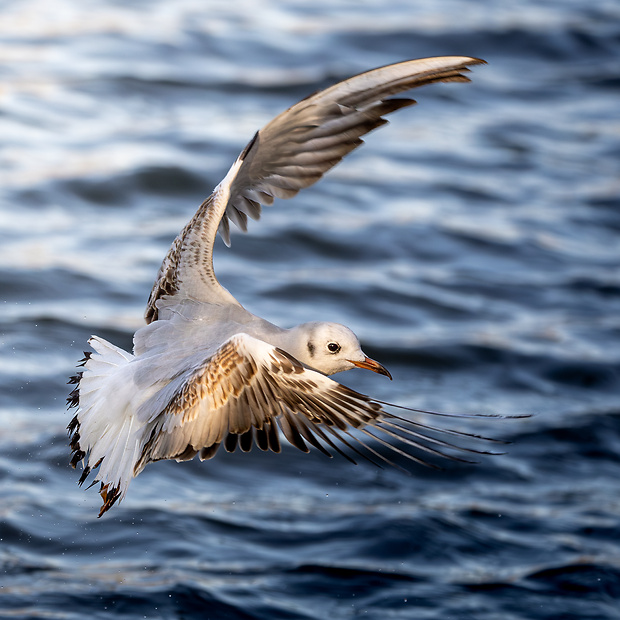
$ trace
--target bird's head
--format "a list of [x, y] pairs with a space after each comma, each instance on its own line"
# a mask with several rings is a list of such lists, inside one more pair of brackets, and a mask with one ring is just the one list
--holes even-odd
[[300, 325], [293, 329], [295, 344], [291, 352], [300, 362], [325, 374], [330, 375], [357, 367], [368, 369], [391, 378], [390, 374], [384, 366], [366, 356], [362, 350], [357, 336], [348, 328], [341, 324], [326, 322], [314, 322]]

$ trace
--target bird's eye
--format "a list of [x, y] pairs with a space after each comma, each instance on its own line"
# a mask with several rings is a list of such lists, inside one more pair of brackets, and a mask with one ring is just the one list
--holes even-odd
[[341, 348], [339, 344], [334, 342], [331, 342], [327, 344], [327, 346], [328, 350], [332, 353], [336, 353], [340, 351]]

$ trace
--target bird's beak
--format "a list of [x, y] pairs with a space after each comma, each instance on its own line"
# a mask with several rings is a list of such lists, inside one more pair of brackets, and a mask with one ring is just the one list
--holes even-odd
[[386, 376], [392, 381], [392, 377], [390, 373], [384, 366], [372, 359], [366, 357], [363, 361], [348, 360], [357, 367], [370, 370], [379, 374]]

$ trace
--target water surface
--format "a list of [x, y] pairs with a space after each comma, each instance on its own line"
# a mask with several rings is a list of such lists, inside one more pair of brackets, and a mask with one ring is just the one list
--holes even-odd
[[[504, 620], [620, 618], [620, 111], [620, 6], [609, 1], [525, 2], [514, 8], [501, 3], [336, 1], [122, 3], [6, 0], [0, 16], [0, 618], [193, 618], [262, 619], [387, 618]], [[441, 53], [485, 57], [489, 65], [475, 68], [473, 84], [435, 85], [415, 93], [420, 105], [400, 112], [330, 175], [292, 201], [278, 201], [246, 235], [234, 234], [230, 251], [218, 241], [216, 267], [220, 279], [248, 309], [284, 326], [318, 318], [346, 323], [358, 333], [368, 353], [391, 369], [395, 381], [357, 371], [340, 376], [343, 382], [383, 400], [438, 410], [536, 414], [528, 420], [473, 423], [469, 428], [512, 441], [505, 456], [484, 459], [478, 466], [450, 465], [442, 473], [415, 467], [411, 475], [285, 449], [283, 454], [223, 454], [209, 462], [152, 464], [132, 485], [126, 501], [99, 520], [97, 491], [79, 489], [68, 463], [66, 381], [93, 332], [129, 349], [157, 269], [170, 243], [258, 127], [312, 91], [374, 66]]]

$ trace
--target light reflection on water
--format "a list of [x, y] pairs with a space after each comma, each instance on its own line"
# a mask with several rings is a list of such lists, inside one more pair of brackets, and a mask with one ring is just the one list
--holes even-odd
[[[0, 23], [0, 291], [0, 613], [17, 617], [185, 617], [284, 618], [366, 617], [513, 619], [572, 617], [616, 618], [620, 584], [617, 520], [620, 301], [619, 254], [618, 8], [606, 2], [527, 3], [514, 7], [443, 0], [438, 3], [316, 2], [219, 3], [79, 4], [59, 1], [5, 2]], [[125, 503], [97, 521], [97, 493], [78, 488], [67, 462], [65, 383], [92, 332], [129, 349], [157, 268], [169, 244], [259, 126], [308, 93], [358, 71], [411, 57], [455, 53], [484, 57], [490, 63], [473, 71], [473, 83], [434, 86], [415, 93], [420, 105], [399, 113], [317, 186], [274, 206], [227, 250], [219, 243], [215, 263], [220, 280], [251, 310], [283, 326], [314, 319], [336, 320], [354, 327], [369, 354], [391, 369], [395, 382], [351, 371], [341, 381], [378, 398], [436, 410], [538, 414], [526, 422], [482, 422], [474, 430], [512, 440], [507, 455], [440, 472], [415, 469], [412, 476], [286, 449], [283, 454], [221, 455], [211, 463], [155, 463], [134, 482]]]

